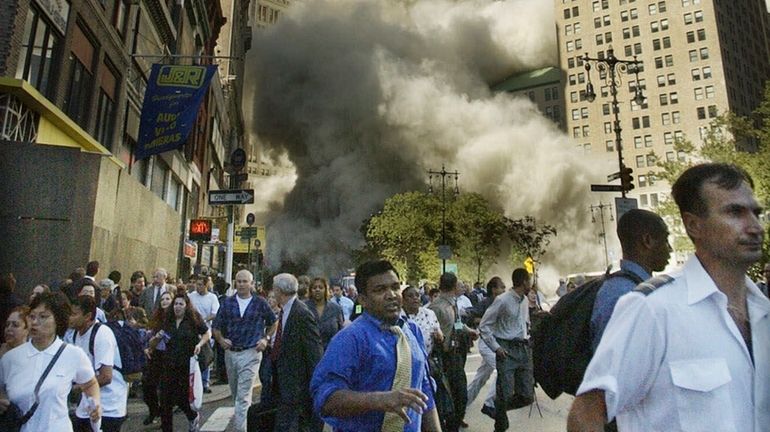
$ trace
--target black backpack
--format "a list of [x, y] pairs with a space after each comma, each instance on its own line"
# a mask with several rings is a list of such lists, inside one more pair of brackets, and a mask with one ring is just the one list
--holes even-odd
[[597, 293], [606, 280], [615, 277], [623, 277], [631, 280], [638, 284], [643, 281], [633, 273], [621, 270], [587, 282], [561, 298], [532, 332], [534, 378], [548, 396], [555, 400], [562, 392], [574, 395], [582, 381], [584, 374], [593, 354], [590, 331], [590, 321]]
[[[146, 364], [146, 357], [144, 353], [144, 338], [141, 330], [135, 329], [124, 323], [123, 325], [117, 321], [109, 321], [105, 325], [111, 329], [115, 337], [119, 351], [122, 367], [120, 368], [114, 367], [114, 369], [120, 371], [126, 382], [132, 382], [140, 380], [142, 376], [142, 371]], [[94, 355], [94, 342], [98, 328], [102, 325], [97, 322], [94, 325], [89, 342], [89, 349], [92, 356]]]

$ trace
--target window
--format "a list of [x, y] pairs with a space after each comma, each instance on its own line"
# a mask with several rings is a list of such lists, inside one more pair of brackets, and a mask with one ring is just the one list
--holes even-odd
[[697, 118], [700, 120], [706, 119], [706, 112], [704, 107], [698, 107], [697, 110]]
[[602, 21], [604, 26], [608, 26], [611, 25], [611, 20], [609, 15], [605, 15], [602, 17]]
[[573, 57], [569, 57], [568, 60], [568, 69], [576, 67], [575, 66], [575, 58]]
[[658, 194], [654, 193], [652, 193], [649, 195], [650, 199], [650, 205], [653, 209], [654, 208], [658, 207], [659, 203], [658, 198]]
[[658, 88], [659, 87], [664, 87], [666, 84], [666, 80], [665, 75], [658, 75], [656, 79], [657, 79]]
[[657, 4], [653, 3], [648, 6], [648, 11], [650, 15], [654, 15], [657, 14]]
[[629, 19], [629, 12], [627, 11], [621, 11], [621, 21], [624, 22], [628, 21]]
[[602, 112], [605, 116], [610, 114], [610, 107], [609, 103], [606, 103], [602, 105]]
[[678, 111], [674, 111], [670, 114], [672, 114], [672, 123], [675, 124], [679, 124], [681, 120], [680, 112]]
[[79, 25], [75, 25], [70, 62], [71, 74], [70, 83], [65, 102], [65, 111], [70, 117], [74, 121], [84, 129], [88, 129], [89, 114], [88, 109], [90, 106], [94, 79], [92, 70], [95, 54], [95, 49], [93, 44]]
[[113, 141], [115, 117], [115, 105], [119, 82], [115, 68], [106, 58], [100, 73], [97, 111], [96, 128], [95, 138], [108, 149], [113, 149]]
[[690, 31], [686, 33], [686, 39], [688, 43], [694, 43], [696, 39], [695, 38], [695, 33], [694, 31]]
[[637, 19], [638, 17], [638, 12], [636, 8], [632, 8], [629, 12], [630, 19], [633, 20]]
[[652, 33], [657, 33], [660, 29], [659, 24], [657, 21], [654, 21], [650, 23]]
[[612, 37], [612, 33], [610, 32], [606, 32], [604, 35], [605, 42], [607, 43], [611, 43], [613, 39]]
[[676, 80], [675, 75], [674, 73], [670, 73], [667, 75], [668, 85], [672, 85], [676, 84]]
[[593, 11], [596, 12], [600, 10], [600, 2], [597, 0], [595, 1], [593, 1], [592, 6]]
[[668, 95], [664, 93], [663, 93], [659, 95], [659, 101], [661, 106], [665, 106], [668, 105]]
[[589, 125], [586, 125], [582, 126], [582, 131], [583, 137], [589, 137], [590, 135], [590, 130]]
[[713, 118], [717, 117], [718, 114], [717, 107], [716, 105], [710, 105], [709, 107], [708, 105], [708, 110], [709, 118]]
[[699, 81], [701, 78], [701, 71], [699, 68], [695, 68], [691, 70], [692, 81]]
[[565, 8], [563, 12], [565, 20], [571, 18], [571, 9], [569, 8]]
[[30, 4], [27, 14], [21, 48], [19, 55], [16, 78], [27, 81], [44, 95], [50, 97], [53, 91], [53, 86], [49, 85], [50, 81], [51, 64], [57, 61], [60, 53], [61, 45], [61, 37], [46, 18], [34, 4]]
[[604, 125], [604, 132], [605, 134], [609, 134], [612, 133], [612, 126], [611, 122], [604, 122], [603, 127]]
[[634, 148], [639, 149], [643, 148], [642, 147], [642, 137], [640, 136], [635, 136], [634, 139]]
[[664, 144], [667, 145], [673, 145], [674, 141], [673, 133], [671, 132], [665, 132], [663, 136], [664, 136]]
[[572, 74], [568, 76], [568, 80], [570, 85], [575, 85], [576, 83], [576, 75], [574, 74]]
[[662, 125], [670, 125], [671, 123], [671, 117], [670, 113], [662, 113], [661, 116], [661, 121]]
[[576, 103], [578, 100], [578, 95], [576, 91], [574, 91], [570, 93], [570, 101], [574, 103]]
[[640, 43], [635, 43], [634, 46], [634, 54], [637, 55], [641, 55], [642, 53], [642, 44]]
[[580, 33], [580, 32], [582, 28], [581, 23], [577, 22], [575, 23], [574, 24], [574, 33], [576, 34]]
[[703, 20], [703, 12], [701, 11], [695, 11], [693, 15], [694, 17], [694, 21], [697, 22], [702, 22]]
[[577, 74], [578, 82], [580, 84], [586, 83], [585, 82], [585, 74], [582, 72], [581, 72]]
[[635, 38], [636, 37], [640, 36], [640, 30], [638, 25], [636, 25], [632, 27], [632, 34]]
[[626, 45], [624, 48], [626, 58], [627, 57], [633, 56], [632, 45]]
[[601, 34], [597, 34], [595, 38], [596, 40], [596, 45], [602, 45], [604, 42], [603, 34], [599, 33]]
[[638, 178], [639, 187], [641, 188], [647, 186], [647, 176], [643, 175], [639, 175]]
[[652, 147], [653, 143], [652, 136], [650, 135], [645, 135], [644, 138], [644, 143], [645, 147]]
[[551, 99], [551, 88], [547, 88], [545, 89], [544, 90], [544, 97], [545, 101], [550, 101]]
[[702, 68], [703, 74], [703, 79], [710, 79], [712, 76], [711, 72], [711, 68], [710, 66], [706, 66]]
[[578, 49], [582, 49], [582, 39], [576, 39], [575, 42], [575, 49], [580, 50]]
[[657, 161], [657, 160], [656, 156], [652, 154], [647, 154], [646, 157], [647, 166], [649, 166], [651, 167], [656, 165]]
[[661, 49], [661, 43], [660, 39], [654, 39], [652, 42], [654, 52], [655, 51], [657, 51]]
[[648, 207], [648, 196], [645, 194], [640, 194], [640, 206], [644, 208], [644, 207]]
[[623, 39], [629, 39], [631, 36], [631, 32], [630, 28], [623, 28], [622, 31]]
[[705, 29], [698, 29], [697, 31], [697, 35], [698, 41], [702, 41], [706, 40], [706, 36]]
[[567, 41], [566, 44], [566, 48], [567, 52], [571, 52], [574, 51], [574, 41]]
[[662, 19], [660, 22], [660, 27], [661, 31], [664, 31], [669, 29], [669, 23], [668, 19]]
[[602, 22], [601, 17], [595, 17], [594, 20], [594, 26], [595, 28], [599, 28], [602, 26]]
[[663, 47], [664, 49], [671, 48], [671, 41], [670, 37], [667, 36], [662, 39]]
[[614, 141], [610, 140], [606, 140], [605, 143], [606, 148], [605, 146], [607, 152], [614, 152]]
[[579, 126], [575, 126], [577, 127], [573, 127], [573, 138], [579, 138], [581, 134], [581, 130]]
[[678, 104], [678, 93], [676, 92], [672, 92], [670, 93], [669, 94], [669, 99], [671, 104]]
[[632, 125], [634, 130], [640, 129], [641, 127], [640, 117], [635, 117], [633, 118], [632, 119]]
[[699, 49], [700, 53], [700, 56], [701, 60], [705, 60], [709, 58], [709, 52], [707, 47], [703, 47]]
[[125, 36], [128, 24], [128, 20], [129, 0], [117, 0], [115, 6], [113, 14], [113, 25], [118, 31], [121, 35]]
[[666, 55], [664, 58], [666, 67], [671, 67], [674, 65], [673, 56], [674, 55]]
[[159, 157], [155, 157], [152, 171], [150, 190], [163, 200], [165, 198], [166, 186], [166, 177], [169, 170], [167, 164]]
[[710, 99], [715, 97], [715, 92], [713, 84], [705, 87], [705, 97], [706, 99]]
[[685, 13], [683, 17], [684, 19], [684, 24], [687, 25], [692, 24], [693, 22], [693, 18], [692, 13]]
[[643, 155], [637, 155], [635, 159], [636, 165], [637, 168], [641, 168], [645, 166], [644, 164], [645, 160], [645, 159]]
[[684, 140], [684, 135], [682, 131], [680, 130], [676, 130], [678, 131], [674, 131], [674, 136], [675, 140], [680, 141]]
[[656, 57], [654, 60], [656, 69], [660, 69], [664, 67], [663, 60], [663, 58], [661, 57]]
[[702, 100], [704, 97], [704, 92], [702, 87], [698, 87], [694, 89], [694, 96], [695, 100]]
[[658, 9], [660, 13], [663, 13], [667, 11], [666, 3], [665, 1], [662, 1], [658, 2]]
[[643, 116], [642, 119], [642, 126], [645, 128], [649, 128], [650, 126], [650, 120], [649, 116]]
[[698, 54], [697, 50], [691, 50], [688, 52], [689, 56], [689, 60], [690, 62], [694, 62], [698, 60]]
[[583, 119], [587, 119], [588, 117], [588, 108], [586, 107], [582, 107], [580, 111], [581, 113], [581, 118]]
[[674, 161], [675, 159], [675, 155], [673, 151], [669, 151], [665, 153], [666, 157], [666, 160], [670, 162]]

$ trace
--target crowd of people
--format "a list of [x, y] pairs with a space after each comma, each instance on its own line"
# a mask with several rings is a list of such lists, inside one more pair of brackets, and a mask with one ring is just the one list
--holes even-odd
[[[236, 272], [232, 293], [205, 273], [174, 281], [163, 268], [154, 269], [149, 278], [141, 271], [133, 272], [125, 289], [117, 270], [98, 282], [99, 264], [94, 260], [57, 286], [36, 285], [26, 301], [15, 296], [13, 275], [0, 276], [0, 319], [5, 325], [0, 347], [0, 411], [4, 424], [21, 424], [21, 431], [120, 431], [125, 421], [127, 400], [140, 392], [147, 409], [144, 425], [160, 422], [162, 431], [172, 431], [174, 408], [185, 414], [190, 431], [200, 430], [201, 416], [190, 404], [189, 360], [196, 357], [205, 393], [216, 378], [229, 385], [234, 411], [232, 430], [321, 431], [326, 423], [338, 432], [385, 431], [457, 431], [467, 427], [466, 410], [493, 375], [496, 382], [484, 396], [481, 412], [493, 419], [495, 432], [508, 430], [508, 411], [533, 404], [535, 393], [531, 333], [550, 312], [534, 278], [524, 268], [471, 285], [451, 273], [442, 274], [436, 284], [405, 285], [391, 262], [375, 259], [356, 268], [354, 286], [342, 287], [321, 276], [279, 274], [258, 286], [248, 269]], [[770, 302], [767, 297], [770, 264], [765, 267], [765, 281], [756, 286], [745, 273], [761, 254], [763, 232], [757, 218], [761, 210], [751, 192], [751, 178], [731, 165], [707, 164], [686, 171], [674, 186], [674, 196], [696, 252], [679, 272], [651, 277], [665, 268], [671, 253], [667, 223], [659, 216], [646, 210], [630, 210], [619, 219], [617, 231], [623, 253], [620, 272], [605, 275], [590, 314], [590, 344], [593, 355], [568, 418], [569, 431], [630, 431], [673, 430], [770, 431], [770, 372], [753, 365], [770, 361]], [[475, 344], [482, 361], [471, 383], [466, 380], [466, 361]], [[128, 338], [141, 334], [141, 361], [127, 356]], [[251, 401], [257, 379], [261, 385], [259, 401]], [[565, 285], [559, 295], [574, 291]]]

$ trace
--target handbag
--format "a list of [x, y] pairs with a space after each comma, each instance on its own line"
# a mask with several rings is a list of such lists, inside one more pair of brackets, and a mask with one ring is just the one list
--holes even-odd
[[55, 364], [67, 345], [63, 342], [60, 347], [37, 382], [34, 391], [35, 401], [31, 408], [26, 413], [22, 413], [21, 409], [15, 404], [11, 402], [5, 413], [0, 418], [0, 430], [11, 432], [16, 432], [20, 431], [23, 425], [29, 421], [36, 411], [39, 405], [39, 391], [42, 384], [52, 368]]
[[201, 370], [204, 370], [210, 366], [214, 359], [214, 354], [212, 349], [209, 343], [205, 343], [202, 347], [198, 355], [198, 358]]
[[190, 403], [190, 407], [195, 411], [200, 411], [203, 401], [203, 388], [201, 371], [198, 360], [196, 356], [191, 356], [189, 364], [189, 389], [188, 398]]

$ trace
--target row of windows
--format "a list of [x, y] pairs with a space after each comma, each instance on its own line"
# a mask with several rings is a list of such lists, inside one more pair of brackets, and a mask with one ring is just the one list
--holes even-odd
[[660, 94], [659, 97], [660, 106], [665, 106], [671, 104], [671, 105], [678, 104], [678, 92], [671, 92], [667, 94], [665, 93]]
[[[672, 111], [661, 113], [661, 124], [664, 126], [681, 123], [681, 111]], [[698, 120], [703, 120], [717, 117], [718, 110], [716, 105], [709, 105], [708, 107], [696, 107]], [[646, 115], [632, 118], [631, 125], [633, 130], [645, 129], [651, 127], [651, 121], [650, 117]], [[587, 106], [571, 110], [572, 120], [588, 119], [589, 115]], [[589, 130], [587, 126], [573, 126], [573, 136], [576, 138], [589, 136]], [[672, 144], [674, 139], [682, 138], [680, 131], [675, 131], [670, 137], [668, 132], [664, 133], [664, 144]], [[603, 130], [604, 134], [610, 134], [614, 133], [613, 122], [608, 121], [603, 123]], [[609, 104], [604, 104], [605, 115], [608, 115], [610, 110]], [[713, 86], [711, 96], [713, 98]], [[701, 138], [703, 138], [703, 132], [701, 132]]]
[[565, 35], [568, 35], [577, 34], [581, 32], [581, 24], [580, 22], [576, 22], [573, 24], [568, 24], [564, 25]]
[[594, 20], [594, 27], [596, 28], [600, 28], [603, 26], [610, 26], [611, 24], [610, 16], [609, 15], [605, 15], [602, 17], [595, 17]]
[[695, 100], [711, 99], [715, 97], [715, 91], [713, 85], [709, 85], [704, 87], [698, 87], [694, 88], [694, 96]]
[[582, 39], [577, 38], [573, 41], [567, 41], [566, 44], [566, 48], [567, 52], [571, 52], [575, 50], [579, 50], [582, 49]]
[[703, 47], [697, 50], [690, 50], [688, 53], [690, 62], [695, 62], [699, 60], [707, 60], [709, 57], [709, 52], [708, 47]]

